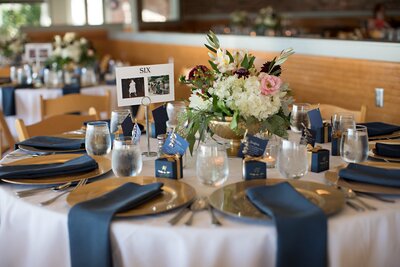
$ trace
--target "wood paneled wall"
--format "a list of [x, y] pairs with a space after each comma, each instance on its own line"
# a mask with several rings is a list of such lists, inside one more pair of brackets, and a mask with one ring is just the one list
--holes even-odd
[[[327, 57], [300, 55], [295, 54], [284, 64], [283, 79], [289, 82], [297, 102], [302, 102], [331, 104], [354, 110], [360, 109], [363, 104], [367, 105], [367, 121], [382, 121], [400, 124], [400, 63]], [[196, 47], [133, 42], [128, 41], [110, 40], [108, 46], [113, 56], [130, 62], [134, 64], [157, 64], [167, 62], [170, 57], [174, 58], [175, 68], [176, 99], [180, 99], [189, 97], [190, 90], [185, 86], [178, 83], [177, 78], [186, 69], [199, 64], [207, 65], [208, 56], [206, 48]], [[375, 107], [375, 87], [381, 87], [385, 89], [384, 98], [384, 108]], [[256, 66], [261, 66], [264, 62], [273, 58], [277, 53], [252, 52], [257, 56]]]

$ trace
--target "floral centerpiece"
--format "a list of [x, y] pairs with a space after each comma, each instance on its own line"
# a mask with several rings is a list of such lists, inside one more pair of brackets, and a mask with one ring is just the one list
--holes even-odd
[[7, 64], [18, 63], [18, 61], [21, 61], [23, 52], [24, 52], [24, 45], [26, 41], [26, 38], [24, 34], [18, 34], [20, 33], [12, 34], [8, 33], [7, 31], [1, 30], [0, 31], [0, 55], [3, 59], [1, 63], [7, 62]]
[[264, 35], [266, 30], [275, 30], [279, 27], [280, 19], [278, 15], [271, 6], [267, 6], [269, 7], [261, 8], [254, 21], [255, 25], [255, 28], [258, 34]]
[[47, 61], [47, 65], [51, 66], [56, 65], [57, 69], [72, 69], [78, 66], [86, 67], [94, 65], [96, 61], [96, 57], [95, 52], [92, 46], [88, 40], [82, 37], [80, 39], [75, 32], [68, 32], [62, 37], [57, 34], [54, 38], [53, 49], [51, 57]]
[[189, 99], [189, 107], [184, 119], [188, 121], [187, 126], [178, 130], [185, 136], [189, 143], [192, 152], [195, 141], [195, 134], [200, 133], [200, 139], [204, 139], [205, 132], [209, 130], [209, 123], [213, 120], [231, 121], [228, 126], [240, 136], [247, 129], [253, 128], [257, 124], [257, 131], [261, 132], [265, 131], [282, 137], [286, 137], [289, 124], [289, 111], [288, 106], [292, 101], [288, 84], [283, 82], [280, 76], [282, 71], [281, 66], [294, 51], [290, 49], [283, 50], [280, 55], [265, 63], [259, 71], [254, 65], [255, 57], [249, 53], [241, 50], [231, 52], [221, 48], [217, 37], [211, 30], [206, 39], [208, 43], [204, 45], [209, 49], [209, 62], [211, 69], [203, 65], [195, 66], [186, 77], [181, 75], [180, 81], [191, 86], [192, 93]]

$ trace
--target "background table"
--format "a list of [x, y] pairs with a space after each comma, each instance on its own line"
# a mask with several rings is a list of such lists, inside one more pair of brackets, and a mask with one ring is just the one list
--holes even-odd
[[[15, 137], [17, 137], [15, 126], [15, 120], [18, 118], [23, 119], [26, 125], [28, 125], [39, 122], [41, 120], [40, 109], [40, 96], [42, 96], [46, 99], [56, 98], [62, 96], [62, 89], [60, 88], [46, 89], [48, 88], [40, 88], [36, 89], [21, 89], [15, 90], [15, 94], [16, 116], [8, 116], [5, 118], [12, 134]], [[111, 95], [111, 109], [117, 108], [117, 100], [116, 89], [115, 85], [95, 85], [97, 86], [87, 87], [81, 88], [81, 93], [91, 95], [105, 95], [106, 91], [110, 91]], [[2, 95], [0, 91], [0, 106], [2, 102]]]
[[[115, 219], [111, 226], [111, 238], [114, 266], [169, 266], [173, 267], [188, 266], [231, 266], [274, 266], [276, 249], [276, 229], [270, 221], [262, 222], [235, 219], [218, 213], [224, 227], [213, 227], [210, 222], [210, 214], [206, 211], [201, 211], [195, 214], [193, 227], [185, 227], [181, 221], [177, 226], [171, 227], [167, 223], [177, 212], [169, 212], [164, 214], [134, 218]], [[31, 187], [1, 183], [0, 188], [0, 266], [51, 266], [65, 267], [70, 266], [67, 223], [68, 205], [63, 196], [50, 206], [40, 207], [38, 203], [55, 195], [53, 191], [22, 199], [16, 198], [14, 191]], [[365, 201], [377, 207], [377, 211], [357, 212], [345, 206], [341, 212], [330, 217], [328, 222], [329, 236], [328, 248], [329, 252], [329, 266], [357, 266], [370, 267], [381, 266], [394, 267], [400, 264], [400, 197], [395, 204], [385, 203], [367, 199]], [[189, 157], [186, 163], [183, 181], [194, 187], [199, 195], [209, 195], [215, 188], [204, 186], [195, 178], [195, 160]], [[229, 159], [230, 175], [226, 183], [233, 183], [241, 180], [241, 159]], [[144, 161], [142, 175], [154, 176], [154, 158]], [[314, 181], [324, 183], [324, 173], [308, 173], [302, 180]], [[268, 178], [278, 178], [282, 177], [276, 169], [268, 169]], [[339, 157], [331, 157], [331, 168], [343, 163]], [[152, 148], [156, 148], [156, 140], [152, 140]], [[112, 172], [105, 177], [113, 177]], [[303, 240], [298, 240], [300, 247]]]

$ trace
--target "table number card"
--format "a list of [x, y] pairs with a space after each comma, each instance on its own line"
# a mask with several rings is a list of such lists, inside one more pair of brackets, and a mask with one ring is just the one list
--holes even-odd
[[174, 100], [174, 71], [173, 64], [160, 64], [158, 65], [146, 65], [142, 66], [120, 67], [116, 68], [116, 86], [117, 90], [118, 106], [122, 106], [141, 105], [144, 97], [148, 97], [150, 99], [150, 103], [154, 103], [165, 102]]

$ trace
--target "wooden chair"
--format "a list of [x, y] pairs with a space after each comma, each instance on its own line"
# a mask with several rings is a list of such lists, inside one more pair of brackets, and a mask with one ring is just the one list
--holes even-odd
[[366, 113], [367, 109], [366, 105], [362, 105], [360, 110], [351, 110], [336, 106], [328, 104], [319, 104], [317, 105], [313, 105], [313, 107], [318, 108], [319, 106], [323, 120], [330, 120], [333, 114], [338, 113], [350, 113], [354, 115], [354, 118], [357, 123], [362, 123], [366, 121]]
[[65, 132], [80, 129], [83, 125], [85, 121], [89, 121], [98, 119], [93, 115], [54, 115], [39, 122], [31, 125], [27, 126], [22, 119], [16, 119], [16, 128], [18, 136], [19, 141], [22, 141], [26, 139], [34, 136], [45, 135], [52, 135], [61, 134]]
[[14, 150], [15, 140], [11, 133], [2, 111], [0, 111], [0, 125], [1, 133], [0, 138], [3, 142], [3, 137], [7, 143], [5, 144], [4, 145], [1, 141], [0, 151], [0, 155], [1, 155], [6, 151], [10, 149], [11, 151]]
[[[66, 114], [76, 112], [87, 112], [91, 107], [95, 108], [98, 113], [103, 112], [107, 112], [107, 117], [108, 119], [111, 113], [110, 106], [110, 92], [107, 90], [106, 95], [102, 96], [96, 95], [74, 94], [69, 94], [58, 98], [52, 99], [43, 99], [42, 95], [40, 98], [41, 112], [41, 118], [43, 119], [55, 115]], [[97, 117], [97, 119], [100, 119], [99, 114], [95, 114]]]

